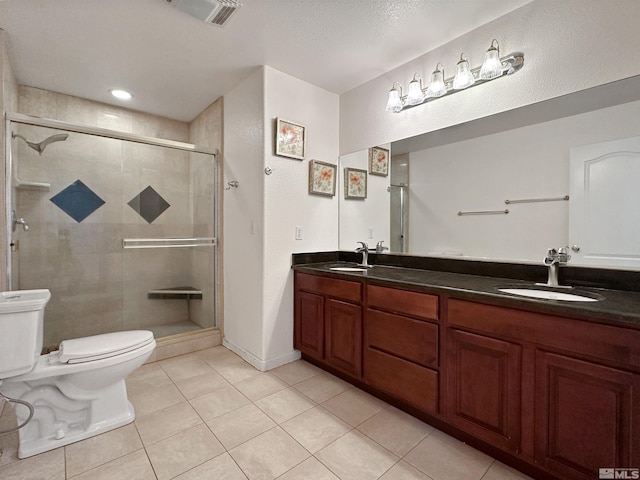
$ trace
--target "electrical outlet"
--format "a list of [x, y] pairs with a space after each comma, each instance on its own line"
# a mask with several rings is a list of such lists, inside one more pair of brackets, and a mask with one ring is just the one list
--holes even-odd
[[298, 240], [302, 240], [303, 236], [303, 227], [301, 226], [296, 226], [295, 229], [295, 239]]
[[373, 227], [368, 227], [368, 237], [369, 239], [373, 239], [374, 237], [374, 232]]

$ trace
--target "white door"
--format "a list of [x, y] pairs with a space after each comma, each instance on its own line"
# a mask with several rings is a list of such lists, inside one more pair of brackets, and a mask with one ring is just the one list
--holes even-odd
[[640, 267], [640, 137], [618, 140], [572, 148], [570, 154], [570, 185], [569, 240], [572, 247], [572, 263], [590, 265]]

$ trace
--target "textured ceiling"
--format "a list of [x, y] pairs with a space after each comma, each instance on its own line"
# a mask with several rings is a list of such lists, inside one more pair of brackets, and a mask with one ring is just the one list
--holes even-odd
[[185, 121], [191, 120], [207, 106], [247, 76], [252, 69], [265, 64], [339, 95], [526, 3], [531, 0], [241, 0], [243, 5], [222, 28], [204, 23], [175, 9], [164, 0], [0, 0], [0, 26], [8, 35], [10, 56], [19, 83], [112, 104], [120, 104], [109, 95], [110, 88], [125, 88], [135, 95], [126, 107]]

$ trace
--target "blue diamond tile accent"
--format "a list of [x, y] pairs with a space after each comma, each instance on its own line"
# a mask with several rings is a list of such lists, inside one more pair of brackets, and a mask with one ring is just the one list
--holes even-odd
[[149, 223], [151, 223], [167, 209], [171, 205], [150, 186], [148, 186], [135, 197], [127, 203], [137, 212], [137, 213]]
[[79, 223], [81, 222], [106, 202], [104, 201], [80, 180], [78, 179], [50, 199], [54, 204]]

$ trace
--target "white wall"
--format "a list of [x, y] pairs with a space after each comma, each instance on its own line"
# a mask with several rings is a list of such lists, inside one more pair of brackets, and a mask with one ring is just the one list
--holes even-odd
[[[636, 0], [534, 0], [534, 1], [469, 33], [342, 95], [340, 99], [340, 153], [344, 154], [360, 150], [376, 144], [389, 142], [454, 125], [627, 77], [640, 74], [640, 62], [636, 61], [640, 44], [636, 20], [640, 17], [640, 3]], [[387, 94], [395, 80], [403, 83], [405, 88], [414, 73], [420, 73], [427, 79], [439, 61], [443, 63], [447, 77], [452, 75], [461, 51], [468, 55], [472, 67], [480, 65], [485, 51], [494, 37], [500, 42], [501, 56], [514, 51], [525, 52], [525, 67], [517, 74], [396, 114], [385, 112]]]
[[[374, 248], [378, 241], [384, 241], [384, 246], [389, 247], [390, 243], [390, 193], [386, 190], [390, 182], [390, 175], [385, 177], [367, 174], [367, 198], [364, 200], [344, 199], [344, 169], [348, 167], [368, 170], [369, 154], [368, 149], [356, 152], [340, 157], [340, 169], [338, 173], [339, 183], [337, 193], [339, 197], [340, 211], [340, 226], [339, 249], [344, 250], [353, 250], [358, 246], [355, 242], [362, 241], [367, 243], [370, 248]], [[379, 147], [390, 149], [390, 144], [384, 144]], [[368, 236], [370, 227], [373, 231], [373, 237]]]
[[224, 328], [225, 343], [240, 352], [245, 351], [256, 358], [262, 358], [263, 318], [263, 302], [262, 279], [264, 274], [263, 253], [264, 220], [263, 215], [264, 187], [263, 181], [264, 173], [263, 145], [264, 133], [263, 118], [261, 107], [264, 103], [263, 80], [262, 68], [257, 70], [224, 97], [224, 184], [235, 179], [240, 187], [224, 191], [224, 207], [222, 235], [224, 239]]
[[[293, 274], [290, 268], [291, 253], [330, 250], [337, 248], [338, 226], [337, 218], [338, 198], [308, 195], [309, 160], [313, 159], [335, 164], [338, 160], [338, 119], [339, 96], [269, 67], [265, 67], [265, 109], [264, 114], [265, 128], [264, 151], [265, 165], [273, 168], [273, 175], [264, 176], [265, 185], [264, 316], [265, 336], [263, 340], [267, 368], [283, 363], [286, 356], [290, 357], [293, 350]], [[282, 117], [306, 126], [307, 145], [305, 161], [299, 161], [274, 155], [275, 117]], [[303, 226], [303, 240], [295, 240], [295, 226]]]
[[[569, 201], [505, 205], [504, 200], [553, 197], [560, 197], [569, 194], [569, 160], [572, 147], [640, 135], [640, 101], [596, 111], [420, 151], [410, 154], [411, 179], [410, 184], [410, 237], [411, 253], [460, 252], [466, 256], [540, 262], [548, 247], [560, 247], [569, 243]], [[507, 215], [458, 216], [457, 211], [500, 210], [506, 208], [511, 212]]]
[[[297, 358], [300, 354], [293, 349], [293, 276], [290, 267], [291, 253], [337, 249], [338, 232], [338, 201], [336, 197], [324, 197], [308, 194], [309, 160], [313, 159], [336, 164], [338, 157], [338, 96], [269, 67], [263, 67], [225, 98], [225, 174], [228, 180], [239, 180], [240, 188], [225, 195], [224, 239], [225, 244], [225, 344], [242, 355], [259, 369], [269, 369]], [[274, 155], [275, 117], [284, 118], [306, 126], [306, 159], [301, 161]], [[303, 226], [303, 240], [295, 240], [295, 226]], [[251, 220], [258, 226], [255, 235], [249, 233]], [[274, 172], [270, 175], [263, 173], [267, 166]], [[249, 183], [244, 182], [245, 175], [251, 179]], [[249, 259], [246, 249], [251, 249]]]

